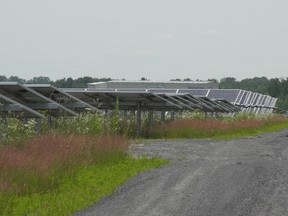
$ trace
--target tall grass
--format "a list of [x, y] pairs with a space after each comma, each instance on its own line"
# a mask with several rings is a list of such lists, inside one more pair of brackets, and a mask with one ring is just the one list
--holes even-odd
[[159, 124], [154, 127], [151, 134], [151, 138], [217, 138], [234, 138], [242, 136], [255, 135], [262, 132], [278, 130], [282, 128], [288, 128], [288, 121], [286, 117], [280, 116], [266, 116], [268, 117], [242, 118], [231, 118], [231, 117], [219, 119], [208, 118], [204, 119], [181, 119], [174, 121], [169, 122], [165, 124]]
[[[36, 122], [32, 120], [26, 121], [20, 121], [13, 118], [9, 118], [0, 122], [0, 215], [67, 215], [96, 201], [101, 197], [112, 193], [116, 186], [122, 183], [128, 178], [143, 170], [161, 165], [168, 162], [158, 159], [149, 160], [144, 158], [136, 160], [127, 155], [128, 139], [136, 135], [135, 116], [120, 116], [116, 111], [108, 115], [101, 115], [96, 113], [80, 115], [76, 117], [62, 117], [55, 119], [50, 123], [43, 122], [37, 133], [35, 132]], [[288, 126], [287, 118], [280, 116], [259, 117], [248, 115], [242, 115], [230, 117], [209, 118], [201, 113], [185, 114], [186, 118], [168, 122], [157, 123], [153, 128], [149, 128], [146, 123], [148, 118], [143, 118], [142, 136], [149, 136], [153, 138], [229, 138], [247, 135], [254, 135], [260, 132], [277, 130]]]
[[21, 147], [8, 145], [0, 149], [0, 215], [66, 215], [82, 208], [96, 201], [102, 196], [112, 193], [116, 186], [122, 183], [128, 178], [140, 171], [160, 165], [165, 162], [161, 160], [153, 160], [143, 159], [139, 160], [133, 159], [127, 154], [128, 141], [121, 136], [115, 135], [103, 135], [99, 136], [83, 135], [43, 134], [28, 140]]
[[53, 135], [41, 135], [30, 140], [20, 149], [13, 146], [7, 146], [1, 149], [0, 154], [0, 189], [4, 192], [11, 192], [19, 194], [42, 193], [55, 188], [68, 176], [73, 176], [79, 167], [88, 166], [92, 164], [101, 164], [113, 160], [117, 161], [118, 159], [125, 158], [126, 156], [127, 141], [121, 137], [117, 136], [102, 136], [96, 137], [80, 135], [71, 135], [67, 136], [58, 134]]
[[54, 120], [50, 123], [42, 122], [42, 126], [36, 131], [36, 122], [32, 120], [24, 122], [10, 117], [5, 121], [0, 122], [0, 215], [65, 215], [70, 214], [95, 202], [100, 198], [113, 192], [118, 185], [139, 172], [166, 163], [166, 161], [158, 159], [134, 159], [127, 153], [128, 141], [123, 134], [129, 132], [132, 122], [128, 122], [124, 130], [119, 128], [125, 123], [123, 118], [118, 118], [115, 112], [110, 115], [90, 114], [71, 117], [64, 116]]

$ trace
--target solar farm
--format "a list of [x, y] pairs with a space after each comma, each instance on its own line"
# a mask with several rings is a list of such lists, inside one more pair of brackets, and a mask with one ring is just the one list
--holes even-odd
[[150, 111], [172, 112], [200, 110], [206, 113], [224, 113], [247, 112], [261, 114], [272, 113], [275, 109], [277, 99], [270, 96], [248, 91], [237, 89], [226, 90], [218, 89], [96, 89], [92, 88], [74, 89], [61, 89], [48, 84], [27, 84], [25, 85], [14, 82], [2, 82], [0, 85], [0, 97], [1, 115], [8, 115], [12, 113], [16, 116], [24, 118], [35, 118], [56, 117], [61, 115], [74, 116], [81, 112], [93, 111], [98, 112], [107, 112], [115, 109], [117, 102], [120, 110], [127, 111], [137, 111], [139, 116], [141, 112]]
[[[0, 208], [8, 216], [17, 211], [14, 215], [38, 214], [41, 210], [41, 215], [66, 215], [83, 208], [87, 205], [91, 205], [91, 200], [97, 201], [98, 197], [107, 196], [107, 192], [97, 188], [111, 187], [111, 182], [115, 183], [112, 192], [119, 184], [120, 174], [124, 176], [131, 176], [150, 167], [158, 166], [167, 162], [157, 158], [150, 159], [148, 154], [142, 154], [142, 150], [150, 146], [142, 143], [143, 139], [161, 139], [161, 148], [155, 155], [159, 153], [159, 158], [167, 150], [181, 164], [189, 157], [194, 165], [194, 157], [197, 161], [202, 161], [202, 154], [208, 147], [212, 149], [208, 157], [215, 153], [215, 142], [210, 139], [222, 139], [255, 135], [263, 131], [287, 127], [287, 118], [277, 115], [268, 115], [275, 111], [276, 99], [269, 96], [238, 89], [231, 90], [211, 89], [167, 89], [108, 88], [104, 89], [88, 88], [77, 88], [61, 89], [51, 85], [43, 84], [21, 84], [14, 82], [0, 82], [0, 105], [1, 109], [0, 124], [0, 163], [1, 176], [0, 189], [2, 197]], [[134, 156], [130, 155], [130, 150], [134, 148], [140, 140], [140, 151]], [[175, 154], [179, 142], [174, 139], [185, 139], [186, 144]], [[199, 148], [201, 138], [209, 138], [209, 144]], [[87, 204], [77, 203], [88, 192]], [[168, 139], [173, 139], [172, 146], [165, 147], [164, 142]], [[268, 114], [265, 116], [244, 115], [240, 112], [259, 114]], [[198, 139], [195, 146], [188, 139]], [[59, 197], [61, 197], [63, 207], [59, 208]], [[187, 151], [187, 146], [194, 147], [193, 151]], [[213, 160], [220, 154], [214, 154]], [[232, 155], [234, 164], [236, 155]], [[103, 182], [107, 182], [108, 186], [103, 186]], [[63, 209], [68, 212], [59, 213]], [[246, 139], [240, 142], [246, 144]], [[248, 160], [246, 154], [243, 160]], [[248, 140], [261, 140], [257, 138]]]

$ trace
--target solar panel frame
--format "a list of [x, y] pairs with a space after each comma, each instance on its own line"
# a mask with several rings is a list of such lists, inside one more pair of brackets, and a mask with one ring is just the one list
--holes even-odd
[[55, 114], [57, 113], [61, 114], [61, 110], [65, 112], [71, 112], [76, 115], [73, 110], [81, 112], [87, 108], [94, 110], [112, 110], [116, 108], [116, 104], [117, 98], [119, 103], [119, 110], [137, 110], [142, 109], [143, 111], [148, 110], [167, 111], [190, 110], [200, 109], [206, 112], [235, 112], [239, 111], [239, 106], [247, 107], [247, 110], [257, 111], [256, 106], [261, 106], [272, 107], [275, 101], [273, 97], [266, 98], [258, 93], [236, 89], [231, 90], [223, 89], [135, 89], [94, 89], [88, 88], [66, 89], [60, 89], [48, 84], [30, 84], [24, 85], [13, 82], [6, 84], [0, 83], [0, 93], [5, 93], [10, 99], [14, 98], [18, 105], [13, 104], [14, 110], [21, 104], [33, 110], [40, 110], [43, 108], [47, 109]]
[[251, 92], [250, 91], [250, 95], [249, 98], [246, 103], [248, 105], [246, 106], [251, 106], [253, 101], [256, 94], [257, 93]]
[[224, 112], [222, 111], [226, 112], [228, 110], [224, 109], [223, 111], [223, 107], [218, 105], [215, 101], [208, 99], [210, 98], [202, 97], [197, 98], [199, 99], [208, 105], [211, 111], [214, 112]]
[[210, 89], [209, 93], [208, 93], [207, 97], [211, 99], [223, 99], [232, 103], [236, 103], [235, 102], [241, 90], [239, 89]]
[[240, 102], [243, 95], [245, 91], [244, 90], [240, 90], [239, 94], [238, 94], [236, 99], [234, 103], [232, 104], [235, 104], [240, 105]]
[[49, 84], [26, 84], [25, 86], [32, 89], [37, 92], [49, 98], [55, 102], [69, 109], [76, 111], [82, 111], [88, 108], [89, 109], [95, 111], [99, 111], [98, 109], [91, 105], [77, 98], [72, 95], [67, 93], [61, 89]]
[[[61, 115], [63, 114], [58, 111], [63, 112], [63, 111], [68, 115], [72, 115], [76, 116], [77, 114], [71, 110], [59, 104], [37, 92], [30, 88], [16, 82], [0, 82], [0, 93], [5, 96], [23, 105], [32, 109], [35, 109], [32, 107], [37, 107], [38, 110], [43, 110], [51, 109], [50, 111], [52, 111], [48, 114], [55, 115]], [[50, 108], [52, 108], [51, 104], [57, 105], [57, 109], [52, 109]]]
[[264, 95], [263, 98], [261, 105], [264, 107], [268, 105], [267, 100], [268, 102], [268, 98], [269, 99], [267, 95]]
[[[175, 103], [172, 103], [171, 99], [169, 100], [163, 100], [163, 98], [160, 99], [153, 94], [148, 92], [137, 93], [133, 92], [122, 91], [122, 92], [117, 91], [111, 92], [106, 93], [108, 92], [88, 91], [90, 92], [84, 92], [84, 94], [81, 99], [85, 101], [85, 97], [92, 98], [99, 103], [103, 105], [96, 108], [103, 109], [115, 109], [116, 102], [116, 98], [118, 98], [119, 102], [119, 109], [131, 109], [136, 110], [139, 106], [143, 109], [147, 110], [151, 109], [164, 110], [179, 109], [179, 107], [175, 106]], [[151, 107], [148, 106], [151, 105]]]
[[235, 106], [229, 102], [228, 101], [219, 99], [220, 100], [215, 100], [215, 102], [219, 104], [223, 107], [224, 107], [225, 110], [227, 110], [227, 112], [238, 112], [242, 110], [236, 106]]
[[244, 102], [244, 106], [249, 106], [249, 103], [248, 103], [251, 98], [252, 94], [252, 92], [248, 91], [247, 90], [247, 95]]
[[181, 100], [185, 101], [193, 110], [200, 109], [202, 109], [201, 105], [200, 105], [198, 101], [197, 103], [197, 99], [196, 99], [192, 96], [189, 94], [180, 94], [175, 97], [179, 98]]
[[21, 117], [27, 118], [29, 117], [42, 118], [46, 117], [44, 115], [22, 104], [17, 102], [10, 98], [5, 96], [5, 95], [0, 94], [0, 101], [4, 102], [3, 103], [1, 109], [1, 114], [2, 112], [6, 113], [7, 116], [11, 112], [15, 113], [13, 112], [21, 113]]
[[259, 101], [259, 99], [261, 95], [262, 94], [257, 93], [253, 101], [252, 100], [252, 105], [255, 106], [257, 106]]
[[247, 91], [243, 91], [243, 93], [239, 101], [239, 105], [244, 106], [244, 103], [248, 94], [248, 92]]
[[207, 97], [207, 95], [209, 91], [209, 89], [180, 89], [176, 92], [178, 93], [189, 94], [195, 97]]

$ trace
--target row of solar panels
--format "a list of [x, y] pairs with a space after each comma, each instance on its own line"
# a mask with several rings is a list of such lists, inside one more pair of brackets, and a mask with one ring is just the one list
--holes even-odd
[[144, 111], [149, 110], [167, 111], [188, 110], [202, 110], [206, 112], [236, 112], [241, 110], [224, 99], [212, 100], [206, 97], [195, 97], [188, 93], [183, 93], [179, 94], [173, 93], [161, 93], [142, 91], [116, 91], [88, 89], [60, 89], [50, 85], [24, 85], [13, 82], [0, 82], [0, 106], [1, 114], [10, 114], [12, 113], [21, 117], [35, 117], [44, 118], [46, 114], [51, 116], [68, 115], [77, 115], [78, 112], [89, 110], [99, 111], [100, 110], [115, 110], [117, 98], [118, 100], [120, 110], [140, 110]]
[[[207, 98], [213, 100], [224, 100], [236, 106], [242, 110], [240, 111], [247, 112], [252, 112], [257, 114], [262, 113], [264, 114], [273, 112], [276, 108], [277, 99], [272, 97], [271, 96], [249, 91], [238, 89], [162, 89], [156, 88], [158, 89], [97, 89], [97, 91], [113, 92], [124, 91], [130, 92], [129, 91], [141, 93], [146, 92], [157, 94], [161, 93], [162, 94], [166, 94], [170, 95], [177, 94], [189, 94], [197, 98]], [[96, 91], [92, 87], [85, 90], [88, 91]]]
[[249, 92], [241, 90], [193, 90], [141, 89], [137, 89], [133, 90], [129, 89], [95, 89], [91, 88], [85, 89], [60, 89], [50, 85], [42, 84], [24, 85], [14, 82], [0, 82], [0, 110], [2, 115], [8, 114], [12, 113], [20, 117], [33, 117], [44, 118], [46, 114], [50, 116], [69, 115], [77, 115], [78, 112], [89, 110], [99, 111], [104, 110], [111, 110], [115, 109], [117, 99], [120, 110], [163, 111], [196, 110], [202, 110], [206, 112], [237, 112], [244, 108], [249, 110], [249, 107], [271, 110], [275, 107], [276, 99], [256, 93]]
[[[273, 112], [276, 106], [277, 99], [272, 97], [268, 95], [264, 95], [259, 93], [237, 89], [228, 89], [230, 90], [224, 89], [190, 89], [186, 90], [182, 89], [180, 90], [168, 90], [171, 94], [172, 92], [181, 93], [187, 93], [199, 97], [206, 97], [210, 99], [214, 99], [216, 100], [220, 99], [224, 99], [229, 102], [236, 106], [241, 108], [242, 111], [247, 112], [252, 112], [257, 114], [262, 113], [268, 113]], [[150, 92], [164, 92], [167, 90], [162, 90], [155, 89]]]

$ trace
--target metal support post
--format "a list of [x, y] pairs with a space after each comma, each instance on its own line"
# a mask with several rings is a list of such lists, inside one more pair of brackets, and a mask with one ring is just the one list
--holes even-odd
[[136, 119], [137, 123], [137, 136], [140, 136], [141, 132], [141, 110], [140, 106], [138, 106], [137, 111], [137, 115]]
[[165, 121], [165, 111], [163, 109], [161, 112], [161, 121]]
[[175, 110], [171, 111], [171, 120], [174, 121], [175, 119], [175, 111], [173, 111]]
[[153, 125], [153, 110], [150, 110], [149, 113], [149, 127], [152, 127]]

